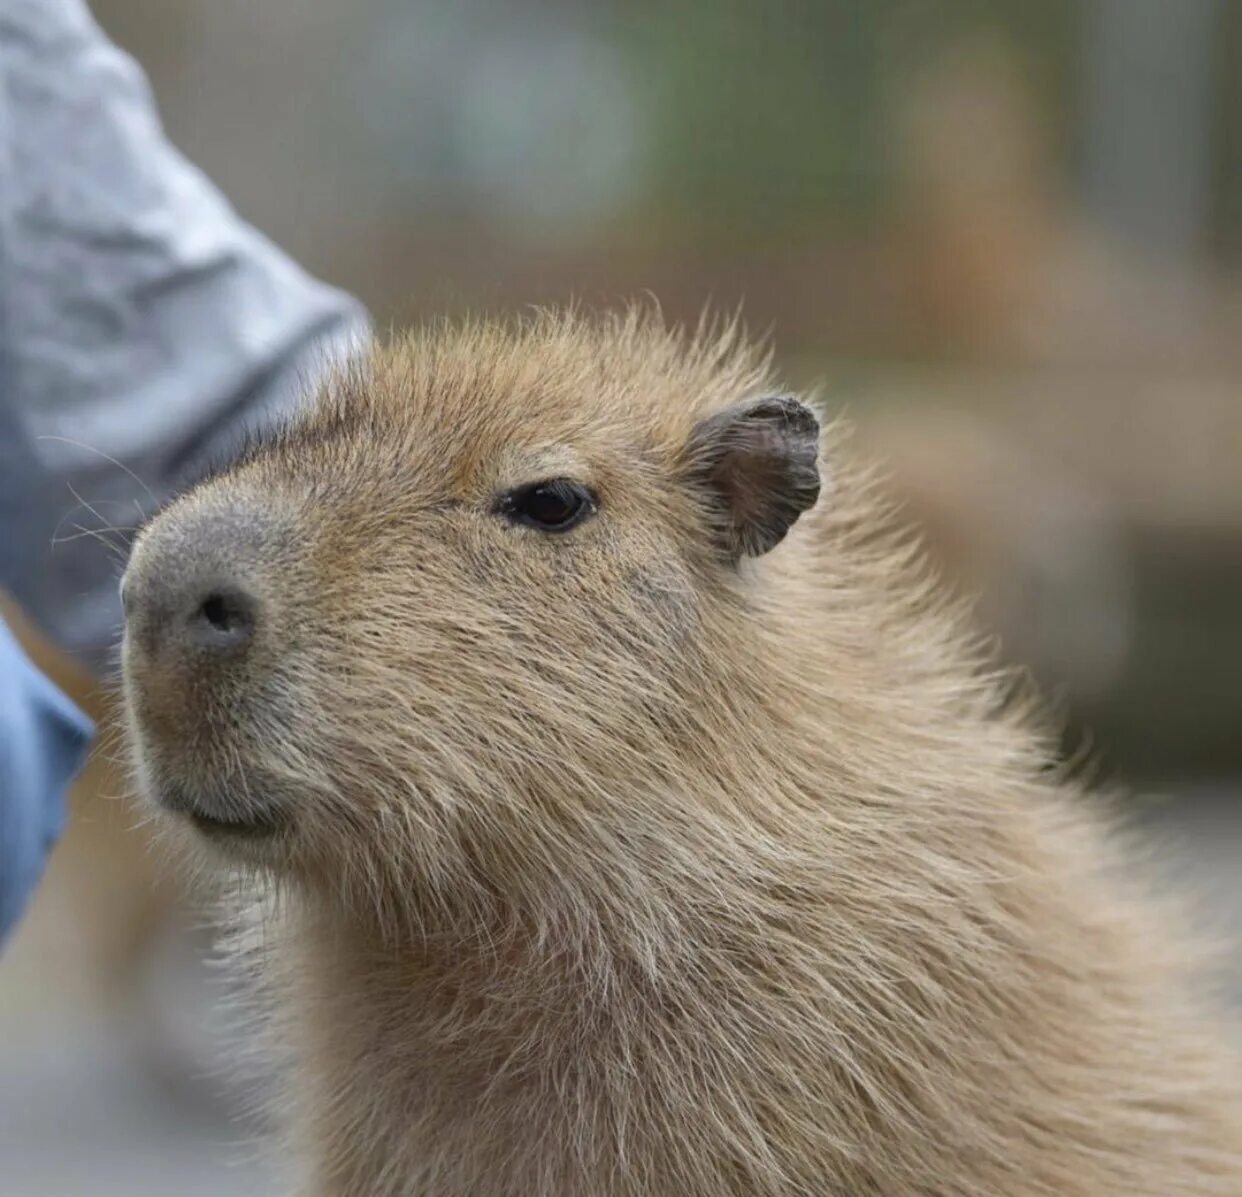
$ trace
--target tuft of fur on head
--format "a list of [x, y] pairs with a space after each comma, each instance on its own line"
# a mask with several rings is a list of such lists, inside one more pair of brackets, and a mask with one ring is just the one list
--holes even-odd
[[[519, 321], [437, 326], [387, 343], [329, 382], [307, 412], [179, 504], [263, 504], [286, 530], [266, 567], [280, 596], [279, 648], [230, 692], [227, 730], [186, 743], [148, 717], [137, 737], [146, 768], [206, 774], [240, 791], [279, 794], [295, 826], [273, 845], [235, 850], [224, 867], [247, 874], [252, 947], [295, 1071], [288, 1095], [295, 1147], [316, 1197], [710, 1197], [811, 1194], [827, 1197], [1224, 1197], [1242, 1192], [1242, 1100], [1237, 1071], [1178, 919], [1132, 880], [1105, 813], [1059, 770], [1024, 692], [994, 669], [834, 425], [807, 457], [808, 414], [775, 385], [768, 361], [729, 323], [682, 334], [645, 311], [607, 317], [544, 313]], [[572, 478], [595, 495], [599, 511], [572, 532], [553, 536], [504, 520], [495, 497], [544, 478]]]

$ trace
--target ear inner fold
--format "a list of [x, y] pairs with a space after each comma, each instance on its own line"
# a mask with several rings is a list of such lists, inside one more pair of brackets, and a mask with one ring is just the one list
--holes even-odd
[[687, 462], [694, 482], [704, 488], [721, 521], [718, 531], [724, 552], [732, 559], [765, 554], [782, 540], [802, 512], [813, 506], [819, 496], [819, 423], [810, 408], [792, 396], [774, 396], [739, 403], [699, 422], [687, 443]]

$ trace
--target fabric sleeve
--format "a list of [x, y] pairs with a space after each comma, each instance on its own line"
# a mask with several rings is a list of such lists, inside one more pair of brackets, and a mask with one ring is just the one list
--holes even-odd
[[46, 677], [34, 667], [2, 620], [0, 620], [0, 945], [4, 941], [22, 913], [43, 872], [48, 855], [61, 832], [65, 820], [67, 788], [85, 759], [93, 728], [86, 716]]
[[170, 145], [162, 132], [145, 78], [135, 62], [108, 41], [81, 0], [0, 0], [0, 581], [56, 642], [101, 669], [118, 634], [120, 614], [116, 590], [130, 533], [201, 463], [220, 455], [242, 430], [262, 426], [293, 404], [334, 356], [350, 352], [368, 333], [366, 315], [354, 299], [313, 279], [238, 216], [208, 180]]

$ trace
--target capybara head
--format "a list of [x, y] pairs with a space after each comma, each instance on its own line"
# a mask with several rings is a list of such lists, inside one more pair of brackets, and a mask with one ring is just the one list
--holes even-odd
[[683, 336], [646, 314], [600, 319], [546, 315], [519, 322], [436, 328], [376, 348], [328, 382], [306, 411], [174, 502], [139, 535], [124, 582], [126, 693], [142, 788], [228, 859], [353, 898], [416, 892], [439, 903], [465, 883], [478, 898], [503, 888], [560, 885], [668, 850], [670, 826], [719, 819], [705, 797], [760, 718], [765, 641], [786, 612], [763, 586], [763, 571], [789, 550], [767, 557], [819, 494], [819, 425], [807, 405], [772, 388], [762, 361], [728, 328]]

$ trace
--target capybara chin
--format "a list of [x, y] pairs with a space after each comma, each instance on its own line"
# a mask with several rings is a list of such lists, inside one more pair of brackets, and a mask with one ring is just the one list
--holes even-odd
[[1058, 770], [1024, 703], [972, 646], [842, 441], [800, 400], [774, 387], [765, 363], [730, 327], [679, 335], [648, 314], [596, 319], [573, 315], [435, 329], [380, 346], [329, 382], [302, 416], [176, 501], [140, 535], [124, 582], [126, 687], [139, 784], [205, 856], [252, 892], [253, 951], [292, 1070], [281, 1107], [308, 1195], [338, 1197], [1238, 1197], [1242, 1192], [1242, 1084], [1180, 924], [1133, 881], [1103, 813]]

